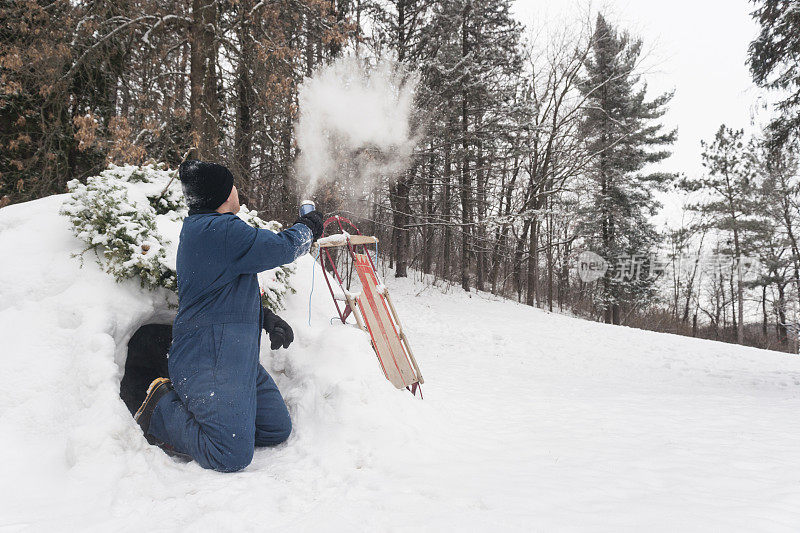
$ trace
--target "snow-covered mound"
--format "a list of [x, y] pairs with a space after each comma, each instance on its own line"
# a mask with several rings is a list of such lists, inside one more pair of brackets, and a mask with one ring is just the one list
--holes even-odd
[[221, 474], [171, 459], [145, 441], [118, 395], [129, 336], [144, 323], [170, 321], [163, 296], [143, 290], [135, 279], [119, 284], [89, 259], [83, 265], [72, 255], [83, 248], [59, 212], [64, 195], [0, 209], [0, 452], [4, 458], [0, 487], [0, 526], [36, 530], [276, 530], [525, 530], [796, 531], [800, 525], [800, 426], [800, 359], [789, 355], [593, 323], [548, 313], [481, 294], [467, 294], [386, 277], [426, 379], [424, 402], [392, 387], [383, 377], [365, 334], [329, 320], [335, 313], [318, 267], [308, 326], [308, 300], [312, 284], [312, 259], [301, 257], [293, 282], [298, 290], [281, 313], [294, 327], [297, 339], [290, 349], [271, 352], [266, 341], [261, 358], [285, 395], [295, 426], [287, 444], [257, 450], [252, 465], [237, 474]]

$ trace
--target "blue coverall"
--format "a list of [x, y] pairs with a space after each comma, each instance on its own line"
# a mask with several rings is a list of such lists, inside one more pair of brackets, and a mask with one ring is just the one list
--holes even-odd
[[223, 214], [205, 210], [188, 216], [183, 222], [177, 256], [177, 273], [179, 308], [173, 327], [173, 341], [168, 359], [169, 373], [174, 389], [160, 399], [152, 415], [148, 432], [155, 438], [192, 457], [203, 467], [229, 472], [243, 469], [252, 461], [255, 446], [270, 446], [286, 441], [291, 431], [291, 421], [284, 401], [274, 382], [259, 362], [261, 327], [260, 293], [256, 273], [291, 262], [308, 251], [312, 242], [312, 232], [306, 225], [299, 223], [279, 233], [253, 228], [231, 213]]

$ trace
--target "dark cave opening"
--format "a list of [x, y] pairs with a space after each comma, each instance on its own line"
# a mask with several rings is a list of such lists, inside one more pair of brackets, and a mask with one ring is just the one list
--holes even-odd
[[148, 386], [156, 377], [168, 377], [167, 355], [172, 341], [172, 326], [163, 324], [146, 324], [138, 329], [129, 341], [124, 372], [120, 385], [120, 396], [132, 415], [136, 412], [144, 400]]

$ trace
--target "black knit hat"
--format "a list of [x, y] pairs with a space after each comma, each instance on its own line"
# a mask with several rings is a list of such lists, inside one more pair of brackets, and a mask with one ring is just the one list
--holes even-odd
[[219, 164], [194, 160], [187, 160], [179, 165], [179, 176], [187, 203], [190, 208], [215, 210], [226, 201], [232, 191], [233, 183], [233, 175], [227, 167]]

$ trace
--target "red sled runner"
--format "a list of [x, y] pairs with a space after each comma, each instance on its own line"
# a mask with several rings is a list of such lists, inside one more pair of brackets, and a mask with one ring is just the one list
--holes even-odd
[[[371, 343], [386, 378], [398, 389], [406, 388], [414, 394], [419, 390], [422, 398], [420, 386], [424, 381], [386, 286], [379, 283], [374, 262], [366, 246], [378, 244], [378, 238], [371, 236], [361, 235], [357, 228], [347, 218], [334, 216], [324, 222], [325, 231], [335, 222], [340, 232], [318, 240], [320, 261], [325, 279], [342, 323], [352, 314], [358, 327], [370, 335]], [[350, 292], [354, 271], [361, 286], [361, 291], [357, 293]], [[342, 293], [337, 295], [331, 282], [332, 277]], [[355, 234], [345, 232], [345, 224], [353, 229]], [[339, 302], [345, 303], [341, 308]]]

